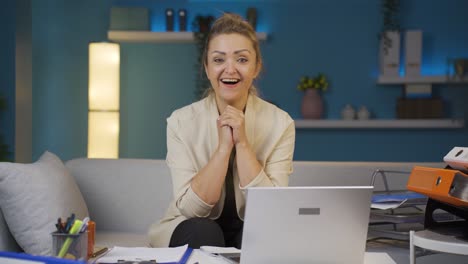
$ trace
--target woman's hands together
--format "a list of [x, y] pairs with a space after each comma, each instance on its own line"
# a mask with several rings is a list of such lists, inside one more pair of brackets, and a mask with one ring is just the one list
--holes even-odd
[[217, 123], [219, 139], [219, 143], [220, 147], [226, 150], [231, 150], [234, 145], [240, 144], [247, 143], [247, 139], [245, 131], [245, 120], [243, 111], [239, 110], [234, 107], [228, 105], [218, 118]]

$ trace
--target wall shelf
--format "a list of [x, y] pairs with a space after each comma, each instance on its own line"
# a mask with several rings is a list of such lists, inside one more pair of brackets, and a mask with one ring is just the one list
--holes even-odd
[[318, 129], [422, 129], [426, 128], [435, 129], [455, 129], [464, 127], [464, 119], [397, 119], [382, 119], [360, 120], [313, 120], [295, 119], [295, 127], [298, 129], [307, 129], [311, 128]]
[[[141, 31], [108, 31], [108, 39], [117, 42], [122, 42], [145, 43], [191, 43], [195, 42], [193, 32], [163, 32]], [[256, 37], [260, 40], [267, 40], [267, 33], [263, 32], [258, 32]]]
[[444, 83], [451, 84], [468, 84], [468, 77], [461, 79], [457, 77], [451, 77], [444, 75], [432, 75], [428, 76], [424, 76], [410, 77], [406, 76], [396, 77], [379, 76], [377, 82], [379, 84], [386, 84], [393, 85], [402, 84], [446, 84]]

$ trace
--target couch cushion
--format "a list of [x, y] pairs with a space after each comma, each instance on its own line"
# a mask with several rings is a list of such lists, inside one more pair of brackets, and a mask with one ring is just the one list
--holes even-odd
[[66, 217], [73, 213], [79, 218], [83, 218], [88, 215], [87, 207], [81, 194], [74, 180], [68, 172], [60, 159], [50, 152], [45, 152], [36, 163], [28, 164], [10, 163], [6, 162], [0, 163], [0, 204], [7, 224], [13, 236], [21, 247], [27, 253], [37, 255], [52, 255], [52, 243], [51, 232], [55, 231], [55, 224], [58, 217]]
[[136, 159], [91, 159], [81, 158], [68, 161], [66, 166], [74, 177], [87, 203], [91, 217], [96, 223], [97, 231], [128, 232], [139, 234], [146, 234], [151, 224], [162, 219], [172, 198], [172, 184], [169, 170], [164, 160]]
[[16, 242], [11, 233], [3, 216], [3, 214], [1, 210], [0, 211], [0, 251], [3, 251], [18, 252], [22, 251], [18, 244]]
[[100, 231], [96, 233], [95, 242], [95, 246], [100, 247], [111, 247], [115, 246], [126, 247], [149, 247], [149, 240], [147, 234], [140, 234], [129, 232], [120, 232], [104, 231]]
[[[377, 170], [385, 173], [390, 190], [405, 190], [409, 174], [414, 166], [424, 166], [438, 168], [444, 168], [446, 163], [440, 162], [354, 162], [318, 161], [294, 161], [294, 170], [289, 182], [289, 186], [336, 186], [371, 185], [372, 174]], [[374, 185], [374, 191], [380, 191], [384, 190], [383, 177], [378, 173]]]

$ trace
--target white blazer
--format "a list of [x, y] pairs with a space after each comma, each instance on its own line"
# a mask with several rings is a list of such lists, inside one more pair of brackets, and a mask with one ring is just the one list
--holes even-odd
[[[177, 110], [167, 119], [167, 154], [166, 161], [172, 175], [174, 199], [167, 210], [164, 218], [151, 226], [149, 232], [150, 244], [154, 247], [168, 247], [173, 231], [179, 223], [187, 219], [197, 217], [207, 217], [211, 219], [217, 219], [220, 215], [224, 206], [225, 194], [224, 186], [219, 201], [214, 205], [207, 204], [195, 194], [190, 185], [192, 177], [198, 173], [208, 162], [218, 146], [218, 138], [216, 120], [219, 115], [214, 94], [206, 98]], [[233, 178], [237, 211], [240, 218], [244, 219], [245, 199], [245, 189], [254, 186], [288, 186], [289, 176], [292, 172], [292, 163], [295, 140], [295, 128], [293, 119], [284, 111], [254, 95], [249, 95], [245, 112], [245, 122], [246, 136], [256, 155], [257, 159], [262, 166], [260, 173], [244, 188], [240, 188], [237, 167], [234, 162], [233, 171]]]

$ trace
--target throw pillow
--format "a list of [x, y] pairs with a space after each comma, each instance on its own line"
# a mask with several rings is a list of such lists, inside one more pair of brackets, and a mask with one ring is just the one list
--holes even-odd
[[14, 238], [26, 253], [36, 255], [52, 255], [52, 234], [56, 229], [55, 225], [59, 216], [65, 218], [75, 213], [76, 217], [82, 219], [89, 215], [87, 207], [78, 186], [60, 159], [55, 155], [46, 151], [36, 163], [24, 164], [4, 162], [0, 163], [0, 205], [9, 228]]

